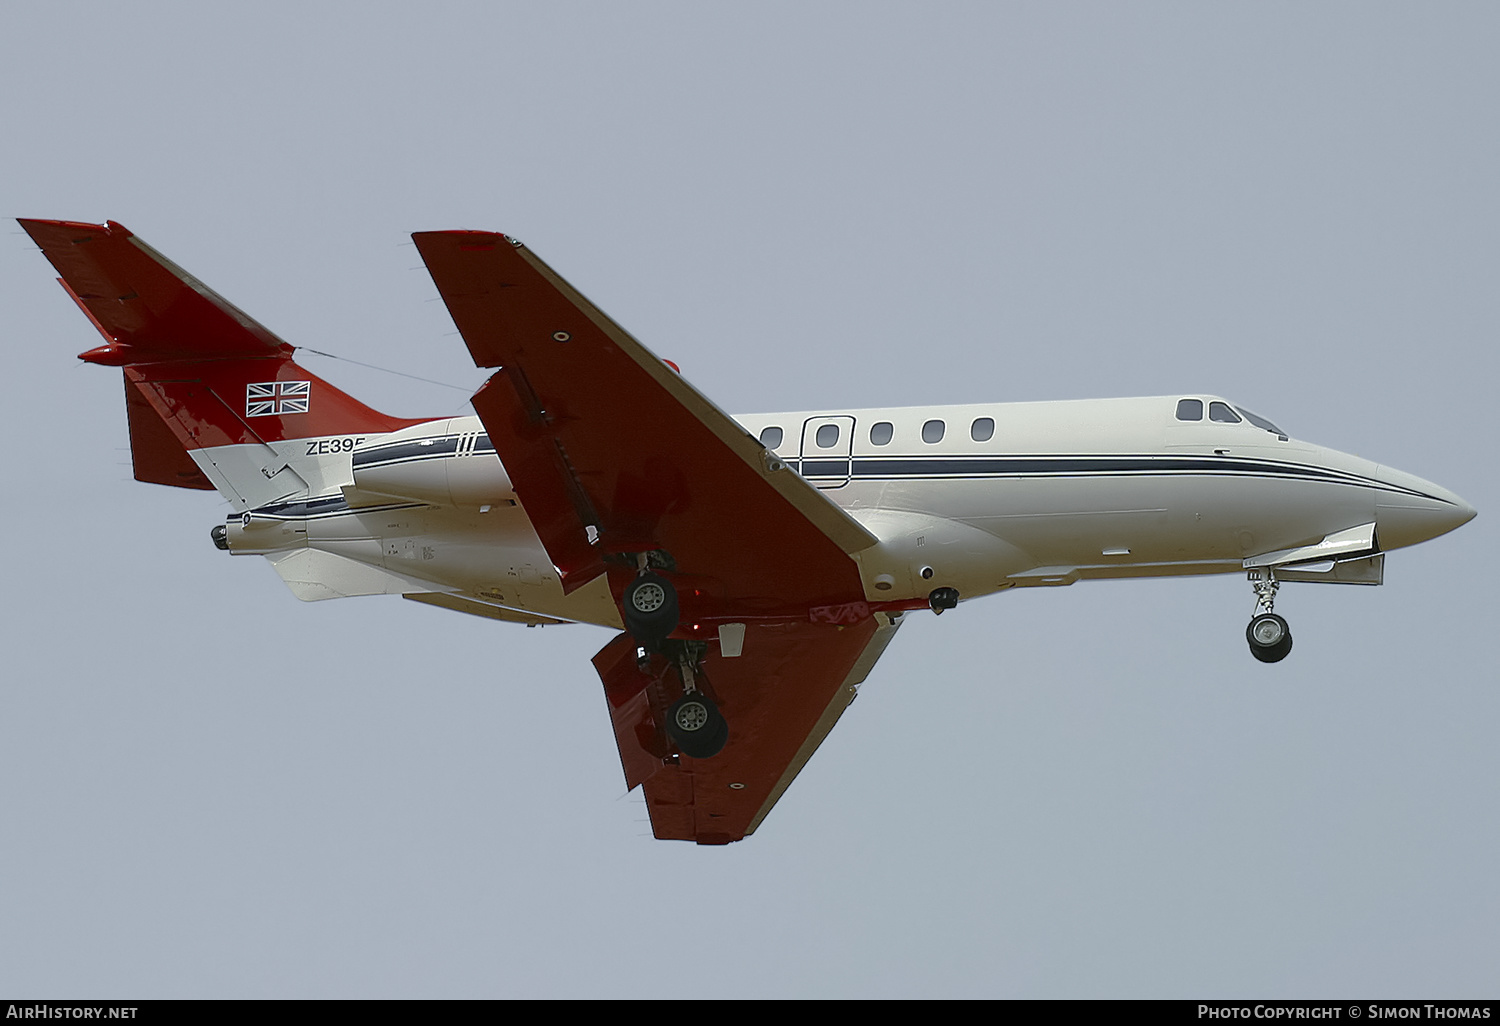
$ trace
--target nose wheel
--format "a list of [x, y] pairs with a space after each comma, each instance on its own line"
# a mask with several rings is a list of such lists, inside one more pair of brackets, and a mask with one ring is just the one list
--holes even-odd
[[1256, 612], [1245, 631], [1251, 653], [1257, 660], [1267, 663], [1279, 662], [1290, 653], [1293, 642], [1287, 621], [1273, 612], [1274, 601], [1279, 585], [1272, 569], [1251, 571], [1250, 580], [1257, 596]]
[[1252, 655], [1260, 661], [1269, 663], [1280, 661], [1291, 651], [1292, 639], [1286, 620], [1273, 613], [1264, 613], [1253, 618], [1247, 628], [1246, 635]]

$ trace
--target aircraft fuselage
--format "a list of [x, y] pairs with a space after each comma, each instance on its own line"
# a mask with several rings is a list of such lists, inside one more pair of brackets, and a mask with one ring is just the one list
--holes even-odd
[[[857, 556], [869, 603], [891, 606], [922, 600], [938, 587], [953, 588], [966, 599], [1017, 586], [1064, 586], [1080, 579], [1241, 572], [1257, 555], [1296, 550], [1342, 531], [1373, 524], [1375, 543], [1365, 557], [1443, 534], [1475, 515], [1459, 496], [1419, 478], [1255, 425], [1234, 406], [1213, 396], [1163, 397], [746, 415], [736, 418], [775, 458], [813, 484], [880, 540]], [[316, 483], [313, 499], [259, 504], [230, 519], [229, 548], [268, 555], [301, 598], [427, 590], [538, 616], [620, 627], [619, 611], [602, 579], [567, 596], [476, 416], [431, 421], [385, 435], [296, 440], [275, 444], [296, 478]], [[331, 554], [375, 571], [331, 587], [324, 567], [301, 588], [283, 566], [301, 549]], [[1327, 579], [1379, 584], [1379, 566]]]

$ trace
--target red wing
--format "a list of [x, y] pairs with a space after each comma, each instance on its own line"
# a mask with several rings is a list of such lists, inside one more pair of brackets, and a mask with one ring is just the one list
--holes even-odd
[[896, 628], [882, 615], [847, 628], [810, 622], [751, 625], [741, 657], [724, 658], [711, 646], [703, 664], [704, 677], [731, 729], [724, 750], [707, 760], [671, 756], [658, 725], [675, 694], [672, 674], [659, 658], [647, 674], [637, 669], [633, 638], [620, 634], [593, 658], [604, 682], [628, 786], [643, 783], [655, 837], [710, 844], [729, 843], [753, 832], [836, 722]]
[[771, 457], [755, 439], [528, 251], [500, 234], [475, 232], [416, 233], [413, 237], [477, 365], [500, 368], [472, 400], [547, 551], [571, 590], [600, 574], [612, 554], [664, 549], [680, 574], [700, 579], [698, 613], [806, 614], [809, 607], [863, 600], [863, 589], [851, 554], [874, 543], [874, 538], [819, 492]]
[[173, 359], [211, 359], [284, 355], [292, 352], [289, 345], [115, 222], [99, 225], [75, 222], [23, 219], [19, 222], [59, 273], [62, 283], [117, 351], [111, 363], [152, 362]]
[[[608, 570], [617, 599], [635, 571], [631, 553], [664, 551], [682, 605], [681, 635], [707, 642], [701, 685], [728, 722], [728, 742], [715, 757], [699, 760], [676, 754], [662, 729], [666, 708], [682, 693], [677, 671], [659, 654], [640, 670], [634, 638], [622, 633], [593, 659], [608, 699], [628, 787], [644, 784], [655, 836], [718, 844], [738, 839], [752, 831], [831, 728], [894, 628], [886, 617], [871, 617], [853, 554], [876, 540], [832, 502], [779, 462], [742, 428], [517, 242], [489, 232], [418, 233], [413, 238], [477, 364], [501, 368], [472, 399], [531, 522], [570, 590]], [[726, 658], [714, 642], [717, 623], [744, 623], [742, 654]]]

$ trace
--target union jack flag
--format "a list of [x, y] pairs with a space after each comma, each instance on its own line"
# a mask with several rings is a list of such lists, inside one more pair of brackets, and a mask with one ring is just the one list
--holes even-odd
[[303, 413], [309, 412], [310, 390], [310, 381], [284, 381], [280, 382], [252, 383], [247, 385], [246, 400], [246, 417]]

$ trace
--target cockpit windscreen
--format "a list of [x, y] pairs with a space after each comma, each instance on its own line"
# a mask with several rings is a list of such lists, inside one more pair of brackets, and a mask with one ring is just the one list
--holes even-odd
[[1236, 410], [1257, 427], [1279, 436], [1284, 436], [1286, 433], [1273, 423], [1266, 419], [1241, 407], [1235, 406]]

